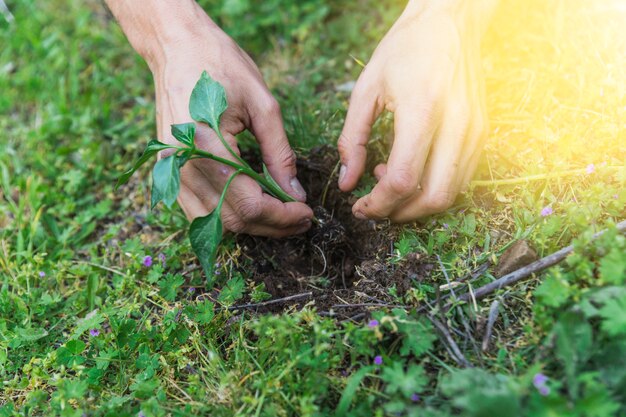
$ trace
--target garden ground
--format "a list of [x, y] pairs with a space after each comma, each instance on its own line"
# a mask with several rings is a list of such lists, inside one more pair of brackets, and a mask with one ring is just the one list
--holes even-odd
[[[200, 2], [257, 61], [282, 107], [288, 135], [299, 153], [301, 176], [314, 169], [324, 182], [303, 182], [342, 224], [287, 241], [275, 242], [247, 237], [229, 238], [221, 254], [216, 286], [208, 288], [185, 235], [187, 223], [179, 208], [149, 210], [148, 166], [118, 193], [114, 181], [155, 133], [151, 74], [130, 47], [102, 3], [94, 1], [6, 1], [14, 20], [0, 14], [0, 416], [26, 415], [97, 416], [396, 416], [626, 416], [626, 241], [613, 225], [626, 218], [626, 37], [626, 5], [620, 0], [503, 1], [482, 44], [492, 130], [473, 185], [453, 208], [422, 223], [400, 227], [355, 222], [347, 213], [352, 196], [335, 192], [332, 154], [319, 146], [335, 144], [344, 119], [351, 82], [403, 5], [400, 1], [285, 0]], [[541, 258], [575, 241], [575, 251], [561, 265], [476, 301], [471, 295], [476, 288], [495, 279], [504, 261], [520, 266], [534, 258], [529, 250], [522, 261], [504, 251], [521, 239]], [[392, 117], [385, 114], [377, 124], [370, 147], [372, 155], [384, 156], [392, 133]], [[372, 245], [355, 245], [362, 236], [379, 239]], [[355, 195], [368, 191], [372, 178], [364, 180]], [[254, 143], [244, 135], [249, 153], [256, 152]], [[469, 303], [454, 302], [463, 294], [470, 294]], [[592, 242], [594, 232], [609, 231]]]

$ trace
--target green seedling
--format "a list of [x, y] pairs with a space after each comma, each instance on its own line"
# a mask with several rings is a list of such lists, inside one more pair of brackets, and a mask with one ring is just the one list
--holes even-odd
[[130, 169], [125, 172], [118, 180], [117, 187], [127, 182], [136, 170], [146, 162], [156, 156], [160, 151], [172, 149], [172, 154], [156, 162], [152, 174], [153, 180], [151, 192], [151, 209], [161, 201], [168, 207], [172, 206], [177, 199], [180, 188], [180, 170], [187, 161], [199, 158], [211, 159], [236, 169], [225, 185], [218, 204], [214, 210], [206, 216], [197, 218], [191, 223], [189, 234], [191, 245], [205, 272], [210, 284], [213, 281], [216, 255], [223, 236], [221, 212], [226, 193], [233, 179], [239, 174], [247, 175], [257, 182], [265, 192], [285, 202], [297, 201], [284, 191], [271, 176], [266, 166], [263, 164], [263, 174], [258, 173], [230, 147], [220, 131], [220, 119], [228, 105], [224, 88], [204, 71], [191, 93], [189, 104], [190, 115], [196, 122], [205, 123], [214, 131], [221, 142], [235, 160], [229, 160], [197, 148], [195, 142], [196, 126], [194, 122], [171, 125], [171, 133], [183, 146], [165, 144], [155, 140], [151, 140], [141, 156]]

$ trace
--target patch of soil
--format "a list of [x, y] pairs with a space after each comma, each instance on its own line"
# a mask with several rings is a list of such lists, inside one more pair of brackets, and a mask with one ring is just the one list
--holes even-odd
[[272, 299], [303, 295], [294, 299], [262, 305], [257, 311], [277, 311], [294, 306], [299, 308], [312, 302], [321, 314], [343, 317], [363, 316], [368, 307], [393, 303], [388, 289], [395, 285], [397, 295], [403, 295], [411, 286], [411, 282], [423, 280], [432, 271], [432, 263], [418, 254], [413, 254], [401, 262], [389, 262], [400, 228], [387, 222], [361, 221], [352, 216], [351, 208], [357, 198], [349, 193], [342, 193], [337, 189], [338, 161], [335, 149], [329, 146], [314, 149], [304, 158], [298, 159], [298, 178], [307, 192], [309, 205], [314, 208], [315, 217], [319, 220], [306, 234], [285, 239], [272, 239], [241, 235], [236, 240], [242, 249], [239, 263], [247, 276], [258, 283], [264, 283], [267, 292], [272, 295]]

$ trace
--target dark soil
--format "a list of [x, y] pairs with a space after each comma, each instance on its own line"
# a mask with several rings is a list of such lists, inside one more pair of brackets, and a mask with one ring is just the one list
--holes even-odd
[[352, 217], [351, 208], [356, 199], [352, 194], [339, 192], [337, 186], [338, 161], [335, 149], [328, 146], [312, 150], [306, 158], [298, 160], [298, 176], [308, 195], [308, 203], [313, 209], [320, 224], [315, 224], [306, 234], [286, 239], [271, 239], [248, 236], [238, 236], [237, 243], [242, 247], [240, 265], [244, 265], [246, 275], [258, 283], [264, 283], [266, 290], [274, 299], [301, 295], [295, 299], [275, 302], [258, 306], [257, 311], [279, 311], [289, 307], [300, 307], [313, 304], [321, 314], [347, 318], [364, 315], [370, 306], [394, 304], [388, 290], [395, 286], [397, 295], [403, 295], [412, 285], [428, 276], [433, 264], [416, 253], [401, 262], [391, 262], [395, 241], [400, 228], [385, 222], [362, 221]]

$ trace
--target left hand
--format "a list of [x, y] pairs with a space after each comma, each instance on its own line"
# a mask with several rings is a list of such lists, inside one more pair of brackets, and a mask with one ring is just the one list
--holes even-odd
[[476, 167], [487, 131], [487, 123], [479, 49], [481, 28], [460, 8], [435, 6], [433, 2], [425, 1], [419, 8], [409, 6], [380, 43], [355, 85], [343, 130], [338, 145], [342, 163], [338, 185], [342, 191], [352, 191], [365, 170], [367, 144], [372, 125], [384, 109], [394, 112], [394, 141], [387, 163], [378, 165], [373, 172], [378, 182], [370, 193], [357, 201], [353, 207], [353, 214], [360, 219], [389, 219], [395, 222], [406, 222], [445, 210], [453, 204], [458, 194], [467, 186]]

